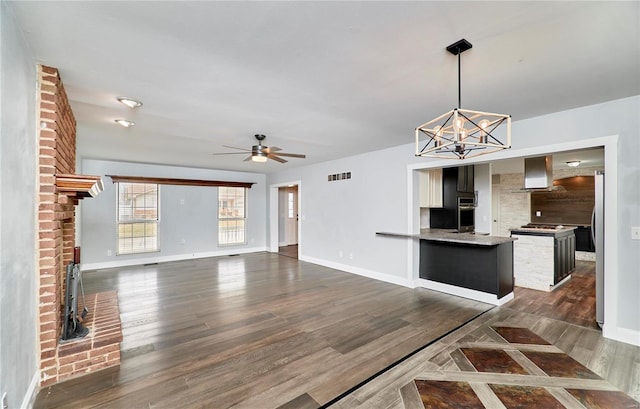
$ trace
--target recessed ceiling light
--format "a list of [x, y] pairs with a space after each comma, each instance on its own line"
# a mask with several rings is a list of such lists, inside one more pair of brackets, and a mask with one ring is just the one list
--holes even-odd
[[576, 167], [580, 165], [581, 161], [577, 160], [575, 161], [567, 161], [566, 164], [571, 167]]
[[117, 100], [121, 103], [131, 108], [137, 108], [143, 105], [142, 102], [126, 97], [117, 97]]
[[126, 128], [130, 127], [135, 125], [135, 123], [131, 121], [123, 119], [118, 119], [113, 122], [115, 122], [120, 125]]

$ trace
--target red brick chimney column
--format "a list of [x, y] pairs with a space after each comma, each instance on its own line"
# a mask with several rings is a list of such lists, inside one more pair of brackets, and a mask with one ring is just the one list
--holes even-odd
[[39, 279], [39, 319], [41, 387], [58, 382], [58, 348], [61, 332], [61, 322], [64, 288], [65, 266], [72, 260], [75, 234], [75, 205], [77, 201], [64, 195], [58, 194], [55, 183], [55, 174], [74, 174], [76, 158], [76, 124], [59, 72], [54, 68], [38, 65], [38, 107], [37, 111], [39, 136], [39, 209], [38, 213]]

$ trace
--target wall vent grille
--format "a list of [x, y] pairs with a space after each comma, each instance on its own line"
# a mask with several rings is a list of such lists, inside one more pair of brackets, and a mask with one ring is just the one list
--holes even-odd
[[343, 173], [339, 173], [328, 175], [328, 182], [342, 180], [351, 179], [351, 172], [341, 172]]

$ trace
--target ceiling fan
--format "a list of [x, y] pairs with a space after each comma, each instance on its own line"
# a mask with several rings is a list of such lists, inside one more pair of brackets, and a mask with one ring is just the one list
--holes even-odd
[[214, 155], [250, 154], [244, 161], [266, 162], [268, 158], [281, 163], [289, 162], [281, 157], [306, 158], [306, 155], [281, 152], [281, 148], [275, 147], [270, 147], [262, 145], [262, 141], [267, 137], [262, 134], [256, 134], [255, 137], [258, 141], [258, 145], [253, 145], [251, 149], [247, 149], [224, 145], [224, 147], [234, 149], [240, 150], [243, 152], [214, 153]]

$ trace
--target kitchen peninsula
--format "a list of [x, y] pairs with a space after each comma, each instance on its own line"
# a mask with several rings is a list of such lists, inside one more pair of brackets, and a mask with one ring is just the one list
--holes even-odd
[[497, 301], [513, 292], [513, 242], [516, 238], [484, 235], [471, 233], [459, 233], [455, 230], [443, 229], [421, 229], [419, 234], [403, 234], [383, 232], [375, 233], [380, 236], [412, 238], [420, 240], [420, 254], [419, 275], [421, 279], [456, 287], [477, 291], [495, 296]]

